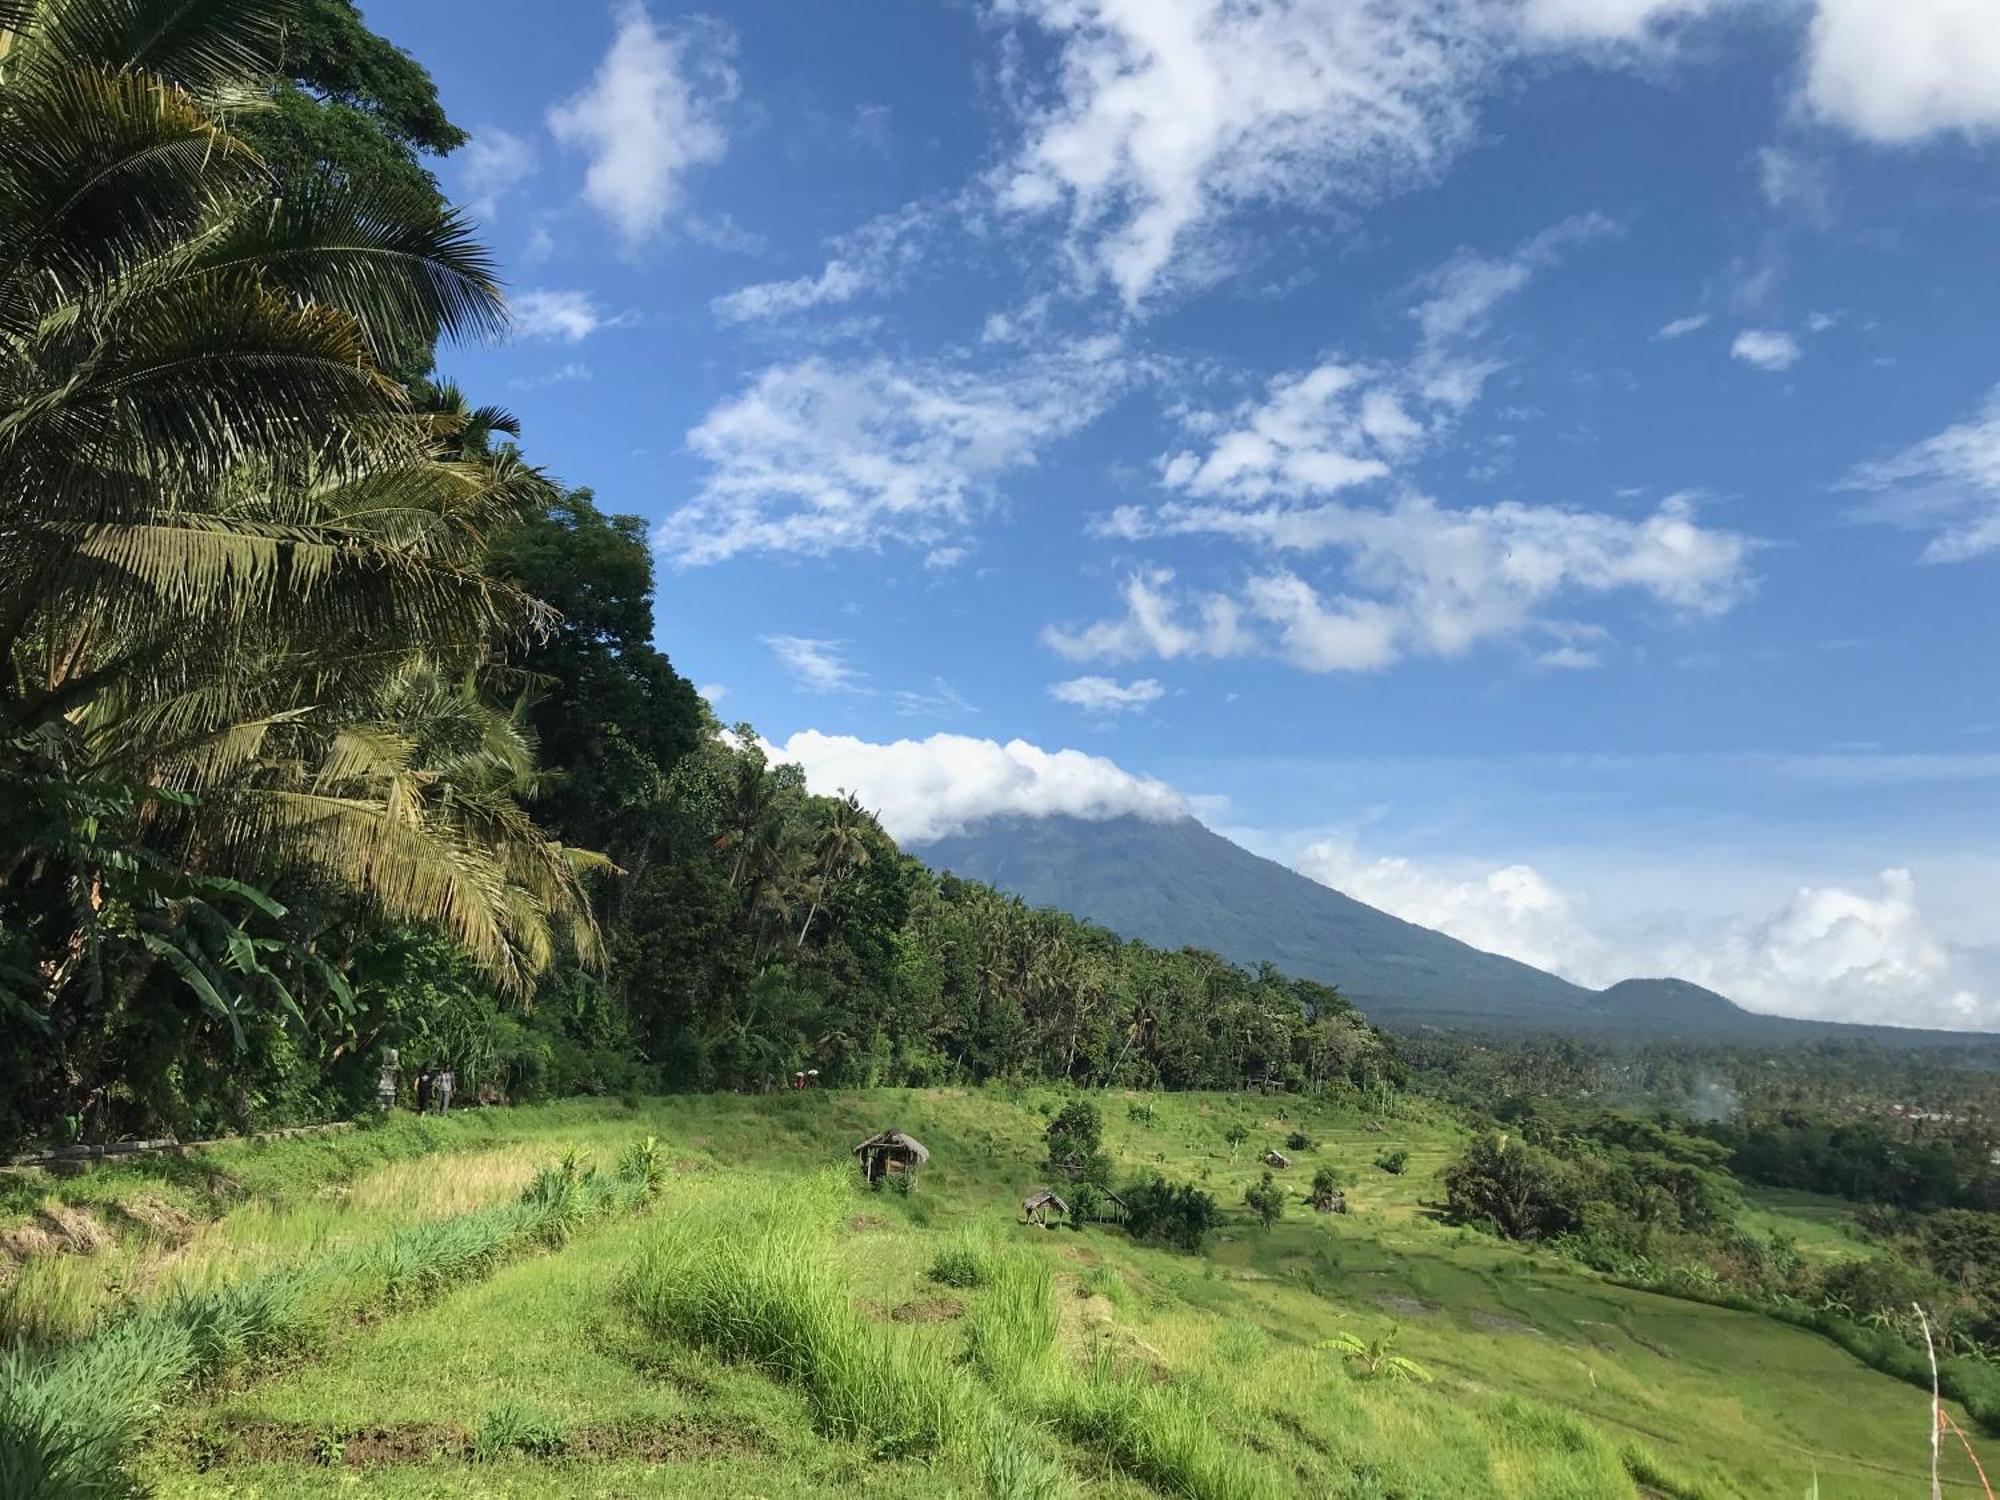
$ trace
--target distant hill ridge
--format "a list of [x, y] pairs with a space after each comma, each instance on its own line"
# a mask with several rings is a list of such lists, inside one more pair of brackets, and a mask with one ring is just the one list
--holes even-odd
[[935, 868], [995, 885], [1037, 906], [1053, 906], [1155, 946], [1207, 948], [1244, 965], [1267, 959], [1289, 974], [1335, 984], [1376, 1020], [1404, 1030], [1419, 1026], [1774, 1043], [1815, 1038], [1866, 1038], [1892, 1045], [1934, 1045], [1965, 1040], [1963, 1033], [1797, 1020], [1748, 1012], [1720, 994], [1676, 978], [1632, 978], [1599, 992], [1385, 913], [1238, 846], [1191, 818], [1157, 822], [1130, 816], [1098, 821], [1069, 817], [1005, 816], [911, 850]]

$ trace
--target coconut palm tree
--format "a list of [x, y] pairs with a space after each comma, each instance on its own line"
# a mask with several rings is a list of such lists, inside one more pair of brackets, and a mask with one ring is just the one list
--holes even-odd
[[71, 978], [105, 989], [90, 934], [108, 889], [155, 851], [184, 876], [304, 882], [348, 891], [393, 918], [442, 924], [499, 984], [524, 992], [565, 924], [592, 948], [578, 856], [544, 838], [522, 808], [532, 756], [516, 725], [480, 706], [475, 684], [497, 637], [546, 627], [546, 608], [483, 574], [486, 538], [546, 492], [542, 477], [487, 441], [505, 413], [419, 410], [380, 362], [416, 328], [460, 337], [496, 331], [506, 312], [488, 260], [456, 215], [417, 198], [322, 183], [279, 196], [263, 163], [227, 122], [263, 88], [288, 6], [269, 0], [0, 0], [0, 800], [84, 818], [85, 792], [123, 806], [115, 838], [91, 811], [89, 840], [56, 838], [51, 821], [0, 820], [0, 876], [18, 890], [59, 888], [78, 918], [34, 966], [51, 1006]]

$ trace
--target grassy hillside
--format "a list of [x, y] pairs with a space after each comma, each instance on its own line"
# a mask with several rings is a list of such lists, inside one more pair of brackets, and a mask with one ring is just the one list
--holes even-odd
[[[1209, 1188], [1231, 1212], [1197, 1257], [1136, 1245], [1115, 1229], [1038, 1231], [1018, 1223], [1020, 1197], [1041, 1183], [1041, 1134], [1057, 1094], [942, 1091], [677, 1098], [512, 1111], [250, 1148], [57, 1182], [15, 1179], [5, 1200], [18, 1248], [26, 1212], [96, 1252], [32, 1255], [0, 1297], [0, 1314], [17, 1328], [37, 1317], [86, 1350], [149, 1314], [275, 1275], [300, 1292], [280, 1335], [244, 1347], [144, 1421], [137, 1468], [163, 1496], [465, 1495], [1002, 1495], [1689, 1496], [1918, 1496], [1926, 1492], [1925, 1398], [1812, 1335], [1757, 1317], [1610, 1286], [1571, 1264], [1436, 1223], [1424, 1206], [1460, 1137], [1445, 1121], [1387, 1118], [1378, 1134], [1355, 1108], [1249, 1096], [1100, 1096], [1107, 1144], [1123, 1175], [1150, 1167]], [[483, 1255], [449, 1257], [453, 1240], [595, 1165], [603, 1176], [649, 1134], [658, 1194], [620, 1193], [568, 1217], [537, 1207], [532, 1226]], [[935, 1153], [914, 1194], [866, 1193], [852, 1183], [848, 1147], [886, 1124], [917, 1134]], [[1319, 1144], [1295, 1155], [1287, 1214], [1266, 1232], [1240, 1206], [1260, 1152], [1299, 1129]], [[1432, 1381], [1403, 1380], [1325, 1345], [1347, 1334], [1418, 1362]], [[1843, 1233], [1824, 1205], [1769, 1195], [1754, 1208], [1761, 1222], [1809, 1217], [1822, 1244]], [[1316, 1166], [1339, 1170], [1355, 1212], [1316, 1216], [1299, 1201]], [[1962, 1454], [1947, 1468], [1953, 1493], [1977, 1494]], [[1411, 1153], [1402, 1177], [1371, 1165], [1391, 1147]], [[534, 1176], [572, 1150], [576, 1170]], [[425, 1281], [426, 1253], [450, 1262]]]

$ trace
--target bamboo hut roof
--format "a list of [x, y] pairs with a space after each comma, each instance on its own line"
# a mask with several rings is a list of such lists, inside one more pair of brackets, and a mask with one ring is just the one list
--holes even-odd
[[891, 1129], [882, 1131], [858, 1144], [852, 1152], [858, 1156], [878, 1151], [899, 1151], [912, 1157], [919, 1165], [928, 1161], [930, 1153], [919, 1141], [903, 1132]]
[[1023, 1213], [1030, 1213], [1039, 1208], [1052, 1207], [1067, 1216], [1070, 1212], [1069, 1205], [1052, 1190], [1044, 1189], [1029, 1196], [1023, 1203]]
[[1291, 1166], [1291, 1160], [1284, 1152], [1274, 1149], [1267, 1152], [1262, 1159], [1267, 1164], [1274, 1167], [1285, 1168]]

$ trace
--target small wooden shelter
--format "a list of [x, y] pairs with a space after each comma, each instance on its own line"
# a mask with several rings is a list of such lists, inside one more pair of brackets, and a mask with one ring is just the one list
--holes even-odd
[[1068, 1204], [1052, 1190], [1042, 1189], [1032, 1194], [1024, 1200], [1022, 1207], [1026, 1223], [1047, 1229], [1048, 1214], [1053, 1211], [1066, 1217], [1071, 1213]]
[[1346, 1214], [1347, 1210], [1344, 1194], [1337, 1190], [1323, 1194], [1315, 1200], [1314, 1207], [1318, 1213]]
[[889, 1177], [906, 1177], [913, 1180], [919, 1167], [928, 1161], [930, 1154], [920, 1141], [898, 1130], [888, 1129], [868, 1138], [854, 1148], [865, 1181], [874, 1186]]
[[1283, 1152], [1276, 1149], [1272, 1149], [1263, 1155], [1262, 1160], [1266, 1166], [1280, 1170], [1289, 1168], [1292, 1164], [1290, 1157]]

